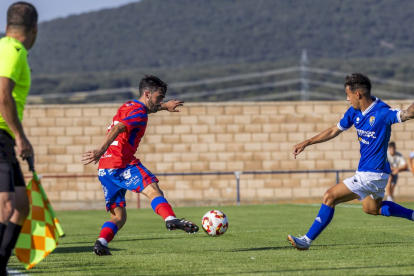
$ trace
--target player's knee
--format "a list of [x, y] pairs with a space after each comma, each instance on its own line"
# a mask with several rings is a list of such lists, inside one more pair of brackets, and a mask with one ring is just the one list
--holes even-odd
[[329, 190], [325, 192], [323, 199], [323, 204], [327, 205], [328, 206], [333, 207], [334, 205], [334, 201], [335, 199], [334, 194], [329, 188]]
[[151, 200], [154, 198], [161, 196], [164, 197], [164, 193], [163, 192], [159, 187], [157, 183], [152, 183], [152, 184], [147, 186], [142, 192], [142, 194], [143, 194], [149, 198]]

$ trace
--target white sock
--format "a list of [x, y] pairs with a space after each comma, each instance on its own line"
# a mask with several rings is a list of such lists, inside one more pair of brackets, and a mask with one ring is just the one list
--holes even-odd
[[104, 238], [99, 238], [98, 240], [100, 241], [103, 246], [107, 247], [108, 245], [108, 243], [106, 239]]
[[172, 220], [177, 218], [174, 216], [167, 216], [169, 217], [165, 218], [165, 222], [166, 221]]
[[305, 243], [308, 243], [309, 245], [314, 241], [312, 240], [305, 235], [306, 236], [301, 237], [307, 242]]
[[387, 196], [387, 201], [391, 201], [392, 202], [393, 201], [393, 197], [389, 196]]

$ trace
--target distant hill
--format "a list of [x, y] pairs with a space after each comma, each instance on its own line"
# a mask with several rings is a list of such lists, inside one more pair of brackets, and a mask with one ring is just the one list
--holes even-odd
[[186, 66], [197, 64], [226, 64], [242, 60], [249, 62], [257, 62], [297, 57], [303, 48], [307, 48], [309, 53], [314, 56], [328, 58], [371, 57], [385, 57], [395, 55], [412, 54], [414, 17], [414, 0], [366, 0], [362, 1], [348, 0], [253, 0], [176, 0], [172, 1], [158, 0], [142, 0], [142, 1], [117, 8], [103, 10], [51, 21], [40, 24], [38, 41], [30, 55], [30, 62], [35, 74], [51, 74], [110, 71], [144, 68], [152, 68]]
[[[80, 91], [137, 86], [140, 79], [144, 74], [154, 74], [171, 83], [221, 77], [298, 66], [302, 49], [306, 48], [309, 54], [310, 66], [335, 70], [349, 73], [359, 71], [376, 77], [413, 82], [414, 62], [414, 36], [412, 30], [414, 23], [414, 1], [407, 0], [242, 0], [143, 0], [113, 9], [108, 9], [40, 23], [38, 41], [29, 54], [29, 61], [34, 74], [31, 95]], [[169, 96], [187, 92], [214, 91], [231, 87], [252, 87], [258, 83], [268, 83], [301, 77], [297, 72], [285, 75], [269, 76], [183, 88], [171, 87]], [[198, 96], [186, 101], [206, 101], [241, 100], [262, 93], [266, 95], [300, 90], [300, 83], [263, 88], [252, 88], [240, 93], [228, 93], [220, 97], [216, 95]], [[343, 79], [342, 75], [333, 79], [323, 74], [310, 74], [309, 78], [315, 80], [310, 86], [311, 90], [331, 95], [333, 90], [340, 99], [344, 95], [341, 86]], [[414, 95], [410, 86], [402, 87], [374, 83], [375, 88]], [[84, 101], [94, 101], [98, 98], [103, 101], [123, 100], [122, 95], [88, 97]], [[325, 81], [336, 83], [336, 88], [317, 84]], [[48, 102], [60, 103], [63, 99], [55, 99]], [[389, 98], [398, 98], [400, 94], [396, 93]], [[300, 99], [293, 95], [290, 99]]]

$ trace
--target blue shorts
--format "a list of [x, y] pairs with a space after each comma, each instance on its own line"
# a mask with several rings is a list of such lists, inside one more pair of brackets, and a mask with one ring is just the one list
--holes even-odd
[[158, 184], [158, 179], [140, 163], [132, 165], [128, 165], [124, 168], [114, 169], [99, 169], [98, 171], [99, 179], [103, 189], [107, 211], [108, 211], [117, 207], [126, 207], [125, 195], [127, 190], [139, 193], [152, 183], [157, 182]]

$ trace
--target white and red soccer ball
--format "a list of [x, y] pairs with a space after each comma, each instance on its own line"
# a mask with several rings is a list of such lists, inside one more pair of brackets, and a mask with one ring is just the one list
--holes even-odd
[[205, 232], [209, 235], [212, 236], [218, 236], [222, 235], [227, 231], [228, 227], [228, 219], [224, 213], [220, 211], [216, 210], [211, 210], [204, 215], [202, 221], [202, 227]]

